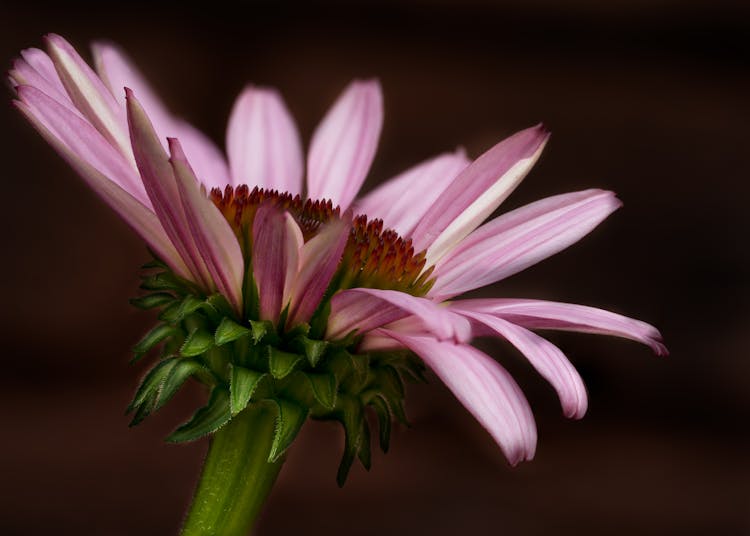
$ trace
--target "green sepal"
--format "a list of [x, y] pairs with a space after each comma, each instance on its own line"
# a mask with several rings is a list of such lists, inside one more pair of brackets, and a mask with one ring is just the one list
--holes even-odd
[[323, 339], [326, 330], [331, 309], [330, 301], [331, 291], [336, 283], [332, 281], [325, 293], [320, 305], [313, 314], [310, 323], [310, 337], [317, 339]]
[[175, 328], [167, 324], [158, 324], [145, 335], [133, 348], [134, 356], [131, 361], [132, 362], [138, 361], [138, 360], [155, 346], [169, 337], [176, 335], [181, 335], [181, 332]]
[[126, 414], [133, 412], [135, 409], [135, 414], [129, 425], [131, 427], [137, 425], [151, 413], [156, 407], [162, 387], [177, 362], [178, 359], [172, 358], [160, 362], [149, 371], [142, 381], [135, 394], [133, 399], [126, 410]]
[[287, 376], [294, 371], [304, 358], [304, 356], [298, 354], [281, 351], [274, 347], [268, 345], [269, 359], [269, 369], [272, 376], [277, 379], [281, 379]]
[[339, 396], [337, 401], [338, 417], [344, 428], [345, 434], [345, 444], [344, 451], [337, 472], [336, 480], [339, 487], [343, 487], [345, 483], [354, 460], [358, 453], [362, 438], [362, 421], [364, 417], [359, 401], [351, 397], [345, 396]]
[[313, 368], [316, 367], [328, 348], [329, 344], [326, 340], [317, 340], [311, 339], [306, 336], [301, 335], [293, 339], [291, 345], [297, 351], [304, 354], [310, 364]]
[[384, 453], [388, 452], [389, 448], [391, 429], [392, 425], [391, 420], [391, 412], [388, 404], [380, 394], [372, 397], [369, 404], [374, 410], [378, 419], [379, 435], [379, 444], [381, 449]]
[[337, 395], [337, 384], [335, 376], [329, 373], [306, 373], [305, 375], [308, 379], [312, 388], [312, 391], [316, 401], [327, 410], [332, 410], [335, 408]]
[[171, 435], [166, 438], [167, 442], [178, 443], [192, 441], [211, 433], [217, 430], [231, 419], [231, 414], [229, 404], [229, 392], [223, 387], [215, 387], [206, 406], [198, 410], [189, 421], [176, 429]]
[[154, 412], [164, 406], [176, 393], [189, 377], [201, 371], [205, 371], [205, 366], [201, 363], [193, 359], [175, 359], [176, 363], [170, 370], [160, 390], [157, 403], [153, 409]]
[[221, 294], [217, 293], [210, 296], [202, 302], [202, 309], [206, 314], [214, 325], [218, 324], [224, 317], [235, 317], [235, 313], [233, 308], [226, 298]]
[[372, 460], [371, 453], [371, 443], [369, 425], [363, 411], [363, 414], [361, 420], [361, 436], [357, 453], [358, 458], [366, 470], [369, 471], [371, 467]]
[[329, 371], [336, 377], [337, 383], [341, 384], [346, 380], [351, 373], [353, 366], [352, 356], [343, 348], [332, 353], [327, 358], [324, 366], [325, 370]]
[[185, 297], [182, 301], [173, 304], [163, 310], [159, 317], [162, 320], [174, 324], [179, 322], [205, 305], [205, 301], [191, 294]]
[[268, 462], [273, 463], [277, 461], [284, 453], [296, 437], [307, 417], [308, 413], [308, 409], [294, 402], [281, 398], [265, 399], [265, 402], [271, 403], [276, 407], [277, 411], [276, 423], [273, 442], [268, 458]]
[[164, 292], [156, 292], [130, 299], [129, 303], [135, 307], [146, 310], [160, 307], [172, 303], [176, 299], [172, 294]]
[[251, 332], [253, 340], [256, 344], [260, 342], [268, 333], [272, 333], [274, 330], [272, 323], [268, 321], [260, 321], [250, 320]]
[[244, 410], [261, 381], [269, 375], [266, 373], [260, 372], [235, 365], [230, 365], [230, 409], [233, 417], [243, 410]]
[[176, 291], [182, 294], [184, 294], [190, 291], [189, 286], [186, 281], [180, 278], [170, 271], [166, 271], [146, 276], [139, 287], [144, 290], [155, 291]]
[[227, 317], [224, 317], [216, 330], [214, 338], [216, 346], [220, 346], [238, 339], [251, 333], [250, 329], [239, 324]]
[[150, 270], [157, 269], [170, 270], [167, 264], [159, 259], [157, 255], [149, 248], [146, 248], [152, 256], [152, 260], [145, 263], [141, 266], [141, 270]]
[[185, 357], [191, 357], [201, 355], [214, 346], [214, 337], [208, 331], [198, 328], [191, 331], [184, 342], [180, 351], [181, 355]]

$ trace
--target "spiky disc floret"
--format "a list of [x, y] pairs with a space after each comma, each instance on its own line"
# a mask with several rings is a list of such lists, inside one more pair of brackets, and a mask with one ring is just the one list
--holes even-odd
[[[382, 219], [368, 220], [367, 215], [359, 215], [352, 219], [351, 231], [340, 265], [339, 289], [361, 287], [397, 290], [417, 296], [424, 296], [432, 284], [432, 268], [425, 270], [425, 252], [415, 252], [411, 239], [403, 239], [394, 230], [385, 228]], [[318, 233], [322, 225], [342, 217], [340, 207], [334, 206], [330, 200], [303, 200], [300, 196], [256, 187], [251, 190], [244, 184], [235, 188], [228, 186], [223, 190], [215, 188], [211, 191], [211, 198], [230, 224], [246, 252], [251, 248], [252, 228], [257, 208], [262, 204], [267, 203], [286, 211], [294, 217], [302, 232], [304, 240], [308, 241]]]

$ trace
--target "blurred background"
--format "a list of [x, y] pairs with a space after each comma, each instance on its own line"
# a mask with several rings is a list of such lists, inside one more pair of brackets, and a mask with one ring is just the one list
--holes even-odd
[[[246, 3], [242, 8], [215, 0], [194, 8], [112, 3], [49, 7], [21, 1], [1, 8], [0, 57], [7, 65], [23, 47], [40, 46], [43, 33], [60, 32], [84, 53], [92, 39], [111, 39], [127, 50], [171, 107], [221, 143], [233, 98], [248, 81], [280, 88], [307, 141], [319, 119], [351, 78], [379, 76], [385, 90], [386, 119], [379, 149], [366, 189], [428, 156], [463, 145], [473, 157], [513, 132], [543, 120], [554, 134], [542, 159], [502, 210], [549, 195], [591, 187], [615, 189], [625, 206], [583, 241], [549, 260], [488, 289], [479, 295], [544, 298], [604, 307], [648, 321], [660, 328], [673, 355], [660, 359], [636, 343], [580, 334], [549, 334], [580, 370], [590, 392], [590, 412], [580, 423], [564, 420], [553, 390], [506, 344], [480, 343], [515, 375], [536, 411], [540, 442], [535, 461], [510, 469], [488, 435], [437, 380], [410, 388], [408, 406], [413, 428], [396, 430], [389, 455], [376, 454], [369, 474], [356, 465], [344, 490], [336, 488], [335, 473], [343, 443], [338, 427], [308, 422], [293, 449], [260, 523], [258, 534], [439, 535], [750, 534], [750, 362], [748, 358], [750, 299], [748, 120], [750, 10], [747, 3], [655, 1], [415, 1], [316, 4]], [[166, 409], [136, 429], [128, 429], [124, 411], [145, 367], [128, 365], [129, 350], [154, 320], [126, 302], [138, 292], [137, 267], [148, 258], [142, 242], [97, 198], [9, 106], [0, 107], [4, 207], [0, 214], [3, 236], [0, 393], [0, 475], [0, 531], [4, 534], [174, 535], [189, 500], [207, 442], [172, 447], [161, 440], [190, 414], [203, 394], [187, 388]]]

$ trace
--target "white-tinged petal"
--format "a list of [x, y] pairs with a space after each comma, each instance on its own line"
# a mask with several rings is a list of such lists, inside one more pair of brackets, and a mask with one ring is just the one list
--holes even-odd
[[83, 117], [34, 87], [22, 85], [16, 88], [19, 99], [25, 104], [39, 122], [57, 138], [79, 159], [85, 162], [149, 208], [151, 205], [137, 171], [111, 143], [107, 140]]
[[523, 353], [531, 364], [554, 388], [558, 394], [565, 417], [580, 419], [585, 415], [588, 404], [587, 394], [583, 381], [575, 368], [559, 348], [536, 334], [522, 327], [495, 316], [463, 308], [460, 301], [452, 305], [452, 309], [480, 323], [489, 328], [496, 334], [505, 339]]
[[623, 337], [649, 346], [656, 355], [668, 355], [668, 351], [662, 341], [662, 336], [654, 326], [641, 321], [608, 311], [583, 305], [528, 299], [476, 299], [455, 301], [455, 306], [468, 310], [494, 315], [529, 329], [544, 329], [570, 331]]
[[409, 316], [413, 315], [421, 321], [427, 331], [440, 340], [452, 339], [466, 341], [470, 335], [470, 326], [465, 319], [432, 301], [425, 298], [416, 297], [399, 291], [365, 288], [356, 288], [339, 291], [331, 298], [331, 308], [327, 328], [326, 338], [335, 339], [343, 337], [355, 330], [361, 334]]
[[98, 76], [83, 60], [69, 43], [58, 35], [50, 34], [45, 37], [49, 55], [68, 94], [75, 105], [99, 132], [112, 143], [129, 159], [132, 155], [130, 141], [128, 135], [126, 116], [122, 107], [118, 105], [114, 97]]
[[48, 55], [42, 50], [35, 48], [29, 48], [21, 51], [21, 56], [26, 63], [32, 68], [45, 80], [60, 93], [64, 94], [68, 98], [64, 87], [55, 68], [54, 64]]
[[331, 221], [315, 236], [308, 241], [300, 250], [300, 269], [292, 288], [287, 325], [292, 326], [301, 322], [308, 322], [318, 307], [325, 292], [338, 268], [350, 231], [349, 214], [345, 214], [344, 219]]
[[150, 121], [132, 92], [126, 88], [128, 120], [134, 156], [146, 190], [155, 212], [165, 231], [193, 275], [193, 280], [208, 290], [215, 289], [212, 279], [193, 238], [182, 203], [176, 180], [168, 158], [154, 131]]
[[263, 203], [257, 210], [253, 221], [252, 259], [253, 273], [258, 292], [260, 316], [261, 320], [278, 321], [281, 312], [288, 301], [293, 283], [299, 269], [300, 251], [304, 242], [301, 230], [291, 215], [277, 207]]
[[385, 227], [394, 229], [403, 237], [408, 237], [428, 210], [462, 170], [470, 163], [463, 148], [451, 153], [444, 153], [409, 169], [380, 186], [355, 203], [355, 213], [365, 214], [371, 219], [379, 218], [383, 220]]
[[499, 143], [482, 155], [459, 174], [430, 208], [412, 233], [415, 251], [427, 250], [427, 266], [433, 265], [484, 221], [510, 194], [523, 179], [540, 156], [549, 135], [541, 124], [515, 134]]
[[170, 138], [169, 143], [172, 166], [188, 224], [204, 262], [219, 292], [226, 296], [237, 311], [242, 311], [242, 285], [244, 274], [244, 260], [239, 243], [231, 227], [222, 214], [201, 189], [178, 140]]
[[307, 197], [313, 199], [330, 199], [343, 210], [347, 209], [361, 187], [368, 173], [376, 151], [383, 120], [383, 101], [381, 87], [377, 80], [352, 82], [338, 99], [317, 128], [312, 138], [307, 164]]
[[441, 300], [487, 285], [508, 277], [572, 245], [591, 231], [622, 204], [613, 192], [592, 189], [547, 198], [530, 204], [500, 216], [476, 230], [439, 262], [433, 274], [437, 281], [428, 293], [431, 298]]
[[135, 93], [151, 122], [163, 147], [168, 150], [166, 137], [174, 137], [179, 139], [183, 150], [194, 172], [200, 181], [209, 188], [217, 187], [222, 188], [229, 183], [229, 173], [225, 158], [216, 145], [203, 133], [188, 123], [173, 116], [135, 65], [122, 50], [110, 43], [98, 42], [92, 45], [95, 65], [100, 76], [120, 105], [125, 106], [125, 87], [129, 88]]
[[303, 151], [298, 130], [280, 94], [274, 89], [251, 86], [247, 86], [236, 100], [229, 119], [226, 144], [231, 173], [232, 183], [236, 186], [242, 184], [294, 194], [303, 194]]
[[225, 157], [213, 141], [201, 131], [185, 121], [176, 118], [173, 124], [171, 137], [175, 137], [179, 139], [197, 177], [208, 189], [215, 188], [223, 189], [230, 181], [229, 169]]
[[49, 57], [42, 51], [38, 49], [26, 49], [21, 52], [21, 58], [16, 58], [12, 63], [12, 67], [8, 74], [14, 88], [20, 85], [26, 85], [34, 87], [39, 90], [78, 115], [84, 117], [74, 105], [62, 84]]
[[152, 122], [154, 129], [157, 133], [163, 146], [167, 149], [166, 137], [176, 135], [172, 128], [173, 118], [148, 82], [135, 65], [120, 48], [110, 42], [95, 42], [91, 45], [94, 61], [94, 65], [99, 76], [121, 107], [126, 108], [125, 87], [130, 88], [138, 97], [139, 102]]
[[15, 105], [41, 135], [86, 182], [93, 191], [98, 195], [134, 229], [147, 243], [158, 257], [169, 265], [180, 277], [189, 278], [190, 272], [164, 231], [153, 211], [137, 200], [129, 193], [96, 169], [74, 151], [52, 131], [47, 126], [37, 115], [37, 112], [24, 102], [14, 101]]
[[535, 421], [527, 401], [519, 387], [507, 371], [490, 357], [471, 346], [436, 340], [428, 337], [415, 337], [388, 330], [381, 330], [416, 353], [438, 376], [460, 401], [488, 431], [496, 441], [511, 464], [515, 465], [521, 461], [533, 459], [537, 437]]

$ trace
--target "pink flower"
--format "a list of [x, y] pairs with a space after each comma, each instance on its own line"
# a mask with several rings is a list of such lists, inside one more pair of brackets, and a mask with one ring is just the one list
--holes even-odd
[[[426, 363], [491, 434], [512, 464], [533, 458], [537, 433], [530, 407], [517, 384], [499, 363], [470, 345], [473, 336], [497, 336], [513, 344], [556, 389], [566, 416], [580, 419], [587, 409], [587, 396], [581, 378], [562, 352], [531, 330], [554, 329], [613, 335], [645, 343], [661, 356], [667, 353], [657, 329], [645, 323], [592, 307], [543, 301], [511, 299], [456, 300], [465, 292], [500, 281], [577, 242], [621, 205], [612, 192], [595, 189], [553, 196], [485, 221], [518, 185], [538, 159], [549, 137], [542, 125], [526, 129], [495, 145], [473, 162], [461, 151], [442, 154], [410, 169], [361, 198], [356, 198], [374, 158], [383, 119], [382, 93], [378, 81], [356, 81], [349, 85], [314, 131], [305, 163], [298, 131], [278, 91], [249, 85], [238, 97], [229, 119], [226, 156], [200, 131], [170, 114], [135, 68], [115, 46], [94, 44], [95, 72], [62, 37], [50, 34], [46, 39], [48, 52], [27, 48], [9, 73], [17, 94], [15, 105], [104, 201], [117, 211], [176, 274], [195, 283], [202, 291], [223, 293], [240, 318], [283, 323], [288, 329], [311, 320], [324, 306], [330, 306], [324, 339], [338, 341], [356, 332], [359, 351], [411, 350]], [[256, 285], [257, 311], [249, 310], [248, 279]]]

